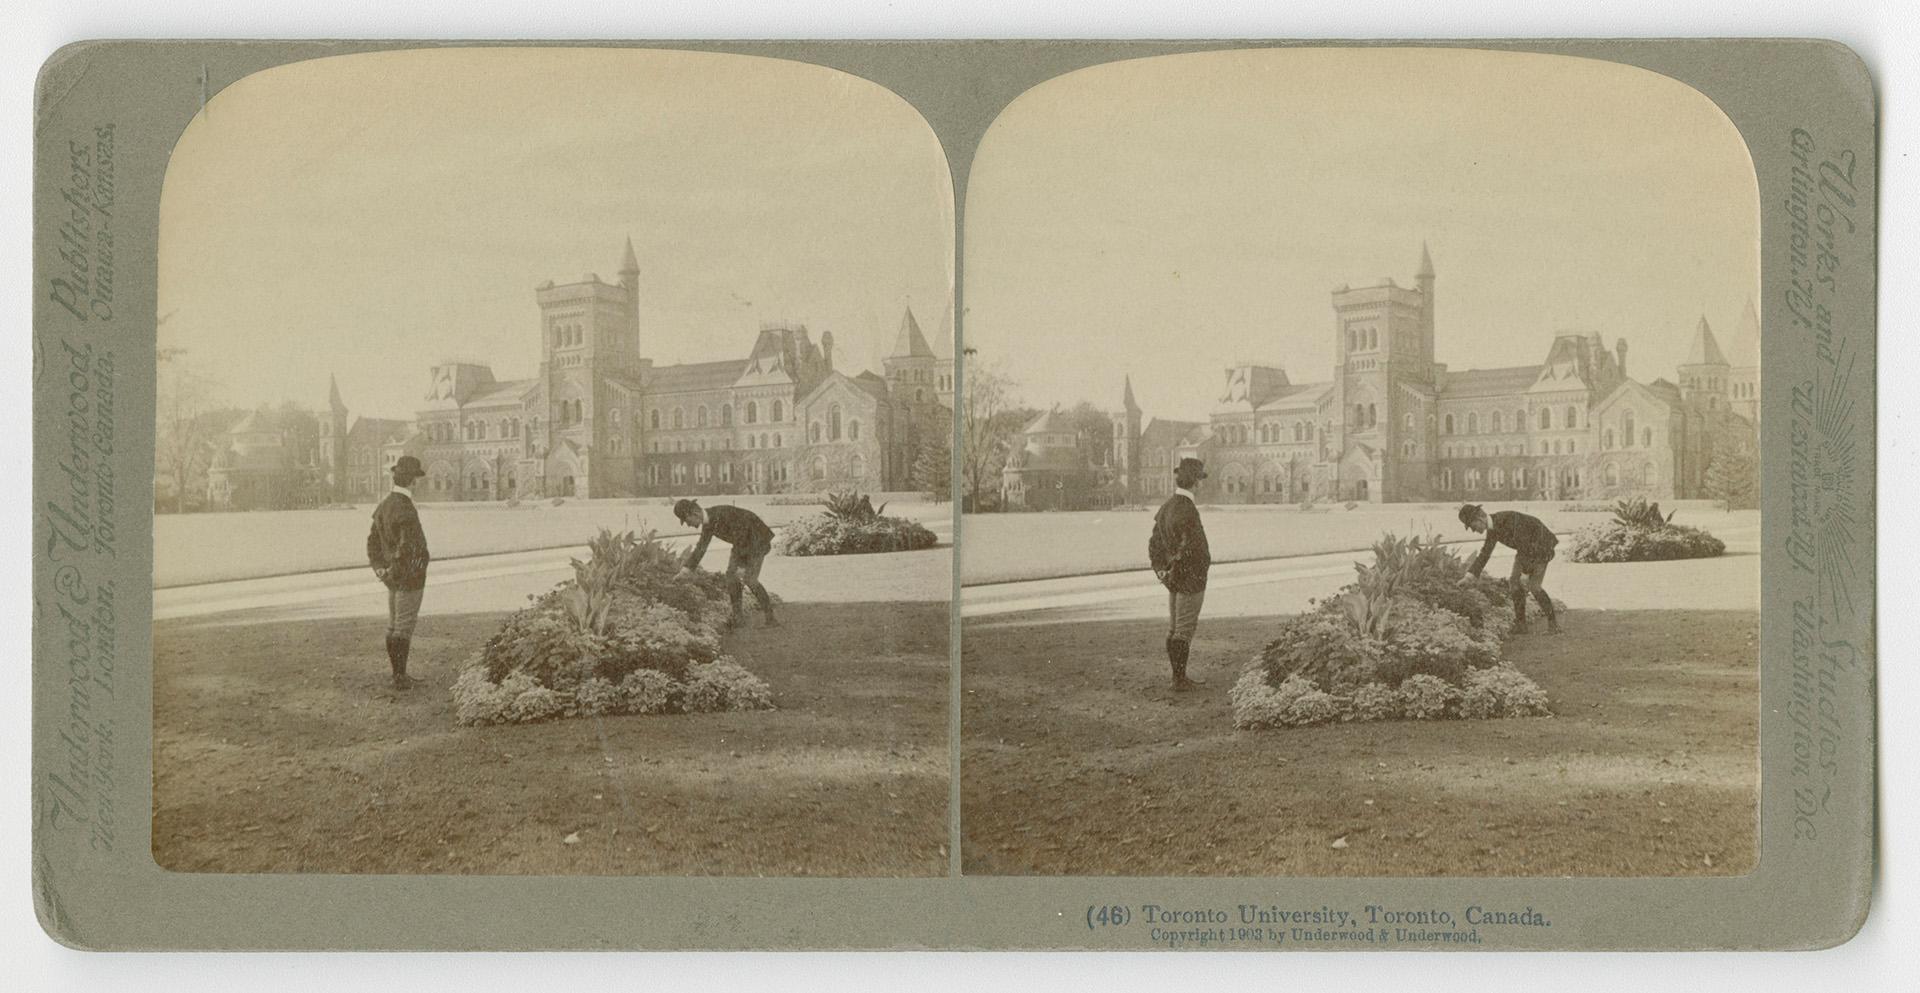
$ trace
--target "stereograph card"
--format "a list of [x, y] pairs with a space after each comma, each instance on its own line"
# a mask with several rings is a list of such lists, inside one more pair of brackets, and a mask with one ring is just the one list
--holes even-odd
[[51, 936], [83, 949], [1796, 949], [1845, 942], [1868, 913], [1874, 848], [1876, 111], [1869, 72], [1845, 47], [1813, 40], [1239, 42], [83, 42], [53, 55], [38, 86], [34, 240], [34, 903]]

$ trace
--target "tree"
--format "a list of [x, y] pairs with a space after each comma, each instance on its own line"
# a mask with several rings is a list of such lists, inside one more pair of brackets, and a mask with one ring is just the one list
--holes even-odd
[[203, 489], [205, 476], [215, 454], [217, 427], [215, 422], [217, 383], [191, 366], [184, 358], [183, 349], [162, 349], [159, 354], [157, 376], [156, 470], [168, 479], [173, 491], [175, 513], [185, 512], [187, 493], [199, 484]]
[[1723, 449], [1713, 457], [1706, 474], [1705, 487], [1709, 496], [1722, 503], [1723, 509], [1750, 509], [1758, 507], [1757, 465], [1751, 453], [1742, 448], [1729, 447]]
[[950, 444], [943, 439], [933, 438], [921, 444], [910, 467], [910, 481], [914, 488], [927, 493], [936, 502], [943, 502], [951, 496], [952, 453]]
[[976, 511], [981, 509], [983, 494], [997, 491], [999, 476], [1019, 426], [1009, 427], [1006, 415], [1013, 407], [1016, 383], [999, 368], [975, 361], [969, 349], [961, 402], [963, 440], [962, 470], [970, 507]]

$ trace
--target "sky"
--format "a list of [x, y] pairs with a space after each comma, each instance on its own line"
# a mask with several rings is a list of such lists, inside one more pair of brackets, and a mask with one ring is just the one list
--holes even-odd
[[540, 357], [535, 286], [594, 274], [616, 283], [625, 238], [632, 237], [641, 272], [641, 353], [660, 364], [746, 357], [762, 320], [793, 320], [835, 335], [837, 369], [878, 371], [908, 305], [941, 355], [952, 351], [939, 337], [952, 301], [952, 182], [937, 138], [917, 113], [890, 91], [847, 74], [800, 63], [722, 54], [591, 50], [460, 49], [339, 56], [258, 72], [222, 89], [179, 140], [162, 188], [159, 262], [160, 346], [186, 350], [181, 360], [219, 383], [222, 400], [242, 407], [290, 400], [324, 409], [331, 373], [355, 414], [410, 418], [427, 393], [431, 364], [455, 356], [490, 363], [498, 379], [533, 377]]
[[1703, 314], [1725, 348], [1749, 299], [1758, 307], [1758, 197], [1750, 156], [1733, 125], [1697, 90], [1642, 69], [1562, 56], [1443, 50], [1298, 49], [1176, 55], [1104, 65], [1062, 76], [1028, 91], [1006, 109], [984, 137], [968, 183], [963, 344], [1013, 376], [1026, 403], [1118, 407], [1126, 374], [1146, 415], [1203, 420], [1223, 390], [1225, 368], [1244, 361], [1282, 366], [1295, 383], [1329, 380], [1334, 356], [1331, 292], [1340, 285], [1413, 284], [1424, 241], [1436, 266], [1436, 359], [1454, 370], [1541, 362], [1556, 331], [1598, 331], [1608, 346], [1626, 337], [1630, 377], [1672, 379]]

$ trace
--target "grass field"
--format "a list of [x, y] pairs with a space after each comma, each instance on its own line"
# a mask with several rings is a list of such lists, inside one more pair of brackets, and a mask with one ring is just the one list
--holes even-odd
[[154, 856], [161, 866], [180, 871], [235, 872], [923, 876], [946, 872], [948, 613], [945, 603], [789, 604], [780, 629], [749, 628], [730, 637], [728, 651], [773, 686], [778, 711], [568, 720], [536, 725], [462, 729], [454, 724], [447, 689], [461, 659], [498, 628], [502, 614], [428, 616], [416, 637], [412, 670], [431, 684], [404, 694], [387, 689], [379, 617], [289, 621], [239, 613], [155, 624]]
[[[1089, 512], [967, 515], [962, 522], [962, 582], [969, 585], [1148, 567], [1146, 547], [1152, 528], [1153, 510], [1133, 509]], [[1457, 504], [1360, 505], [1350, 512], [1337, 505], [1307, 513], [1290, 506], [1201, 507], [1215, 563], [1363, 549], [1390, 531], [1403, 536], [1437, 534], [1449, 540], [1474, 538], [1457, 520]], [[1539, 517], [1557, 532], [1568, 532], [1584, 524], [1611, 519], [1607, 512], [1561, 512], [1562, 503], [1488, 505], [1488, 509], [1519, 509]], [[1668, 507], [1679, 509], [1675, 521], [1716, 530], [1757, 521], [1757, 511], [1725, 513], [1702, 502], [1685, 502]]]
[[1271, 635], [1276, 618], [1202, 619], [1193, 667], [1210, 685], [1193, 695], [1165, 691], [1164, 620], [969, 626], [963, 645], [963, 861], [968, 873], [1032, 875], [1413, 876], [1609, 876], [1738, 875], [1754, 868], [1757, 848], [1758, 615], [1752, 611], [1604, 610], [1572, 610], [1564, 637], [1521, 636], [1508, 656], [1549, 692], [1555, 717], [1498, 721], [1384, 722], [1257, 732], [1234, 731], [1226, 691], [1247, 660]]
[[[373, 503], [354, 508], [171, 515], [156, 515], [154, 522], [156, 588], [365, 565], [365, 543]], [[435, 559], [585, 544], [600, 528], [679, 535], [691, 533], [673, 518], [670, 507], [659, 498], [627, 500], [570, 500], [557, 507], [546, 501], [531, 501], [511, 508], [499, 503], [421, 503], [417, 506]], [[767, 497], [703, 497], [702, 504], [731, 503], [749, 507], [775, 527], [819, 511], [818, 505], [770, 504]], [[886, 505], [886, 514], [934, 522], [949, 519], [952, 505], [894, 501]]]

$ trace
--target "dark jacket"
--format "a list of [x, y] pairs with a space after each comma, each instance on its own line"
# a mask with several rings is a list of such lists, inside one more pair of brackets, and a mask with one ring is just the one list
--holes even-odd
[[738, 548], [743, 548], [762, 554], [771, 551], [773, 532], [755, 513], [730, 505], [718, 505], [705, 510], [705, 521], [699, 540], [685, 564], [687, 568], [697, 568], [713, 537], [717, 537]]
[[1503, 544], [1515, 550], [1521, 559], [1529, 561], [1544, 561], [1553, 558], [1558, 539], [1546, 525], [1532, 516], [1513, 511], [1501, 511], [1489, 515], [1490, 523], [1482, 549], [1471, 567], [1472, 575], [1479, 575], [1498, 544]]
[[1150, 561], [1156, 574], [1167, 587], [1175, 592], [1194, 593], [1205, 590], [1211, 559], [1207, 538], [1199, 513], [1192, 500], [1182, 494], [1174, 494], [1164, 503], [1156, 515], [1148, 549]]
[[424, 589], [430, 556], [425, 536], [412, 499], [403, 494], [391, 491], [375, 509], [367, 542], [368, 562], [390, 589], [407, 591]]

